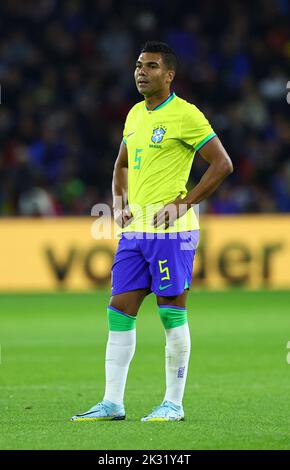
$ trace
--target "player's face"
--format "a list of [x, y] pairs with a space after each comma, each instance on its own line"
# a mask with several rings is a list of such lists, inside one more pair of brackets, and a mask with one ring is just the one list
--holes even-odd
[[136, 63], [135, 75], [135, 80], [138, 91], [144, 96], [151, 96], [159, 92], [162, 92], [165, 88], [169, 88], [170, 84], [174, 77], [174, 71], [167, 69], [163, 61], [160, 53], [149, 53], [141, 53]]

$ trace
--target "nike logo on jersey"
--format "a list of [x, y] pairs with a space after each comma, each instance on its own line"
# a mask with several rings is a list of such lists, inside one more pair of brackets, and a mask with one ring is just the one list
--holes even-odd
[[130, 132], [132, 133], [127, 134], [127, 138], [133, 135], [135, 132]]
[[160, 290], [162, 290], [160, 291], [164, 290], [173, 285], [174, 284], [169, 284], [165, 286], [161, 286], [160, 284], [159, 289]]

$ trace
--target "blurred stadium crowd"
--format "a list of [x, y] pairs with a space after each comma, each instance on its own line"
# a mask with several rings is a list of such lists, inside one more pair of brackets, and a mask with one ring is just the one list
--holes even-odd
[[[1, 216], [20, 215], [88, 215], [96, 202], [111, 202], [111, 178], [126, 115], [131, 106], [143, 99], [136, 91], [133, 78], [134, 64], [143, 43], [148, 39], [163, 40], [174, 48], [179, 59], [179, 67], [173, 90], [180, 96], [196, 104], [206, 114], [234, 162], [235, 171], [214, 195], [202, 207], [203, 212], [219, 214], [269, 212], [290, 212], [290, 106], [287, 102], [287, 83], [290, 79], [290, 6], [288, 0], [219, 1], [205, 0], [199, 1], [127, 0], [123, 1], [105, 0], [0, 0], [0, 72], [1, 94], [0, 119], [0, 212]], [[191, 174], [190, 187], [198, 181], [207, 166], [197, 155]]]

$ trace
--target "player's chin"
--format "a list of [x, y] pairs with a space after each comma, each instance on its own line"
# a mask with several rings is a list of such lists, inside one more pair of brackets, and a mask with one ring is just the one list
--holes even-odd
[[145, 96], [149, 95], [151, 94], [151, 90], [149, 86], [150, 85], [143, 83], [145, 84], [138, 84], [137, 87], [139, 93]]

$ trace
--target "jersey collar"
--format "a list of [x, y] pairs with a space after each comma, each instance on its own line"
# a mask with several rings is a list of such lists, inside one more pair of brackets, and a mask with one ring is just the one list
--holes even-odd
[[146, 106], [146, 103], [145, 105], [147, 110], [148, 111], [155, 111], [160, 109], [165, 106], [170, 102], [173, 100], [176, 95], [173, 91], [166, 100], [162, 102], [154, 108], [151, 110]]

